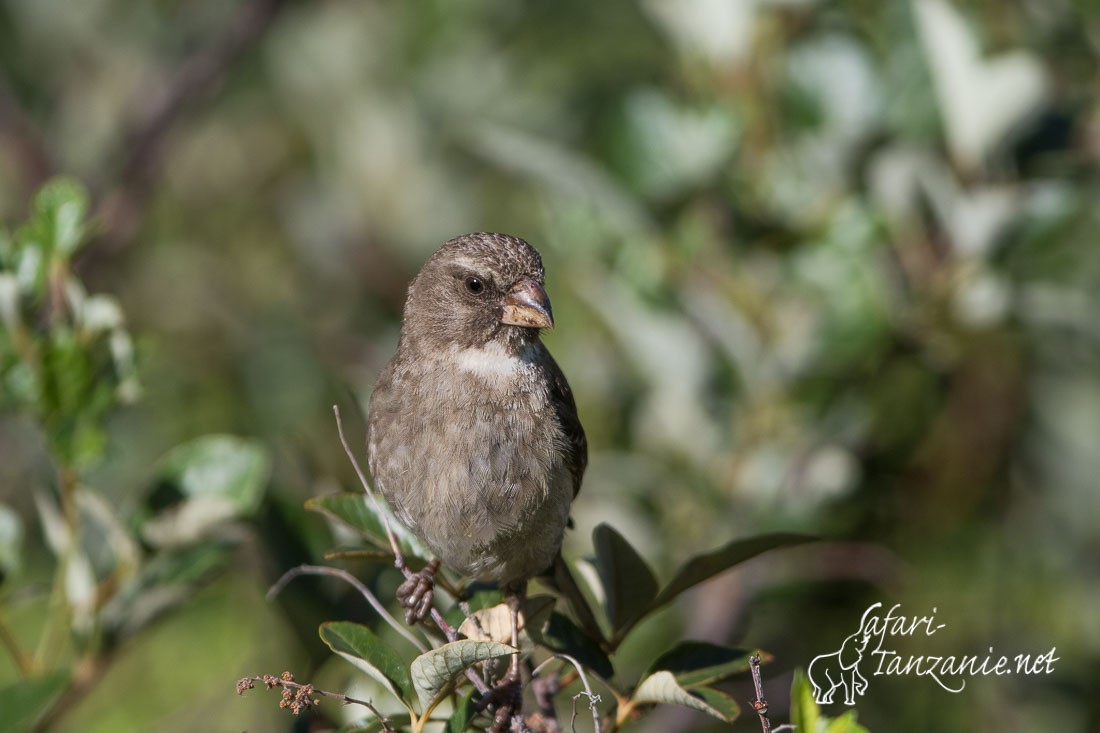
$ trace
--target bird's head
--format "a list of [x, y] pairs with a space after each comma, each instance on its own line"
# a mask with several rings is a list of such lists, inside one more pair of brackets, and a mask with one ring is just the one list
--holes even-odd
[[443, 245], [425, 264], [410, 286], [405, 307], [402, 342], [411, 348], [480, 347], [495, 342], [518, 347], [538, 337], [538, 329], [554, 327], [551, 305], [544, 286], [544, 271], [539, 253], [524, 240], [503, 234], [475, 233], [454, 238]]

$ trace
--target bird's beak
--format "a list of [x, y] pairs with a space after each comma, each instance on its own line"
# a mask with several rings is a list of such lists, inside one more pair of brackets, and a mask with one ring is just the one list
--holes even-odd
[[523, 279], [503, 298], [503, 312], [501, 318], [502, 323], [510, 325], [537, 328], [553, 328], [554, 324], [550, 302], [543, 286], [532, 279]]

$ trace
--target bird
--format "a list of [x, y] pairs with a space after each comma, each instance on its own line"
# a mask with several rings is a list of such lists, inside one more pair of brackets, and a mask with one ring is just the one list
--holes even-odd
[[569, 382], [539, 336], [542, 330], [555, 327], [541, 256], [526, 240], [505, 234], [480, 232], [454, 237], [428, 258], [408, 288], [397, 351], [379, 376], [370, 399], [367, 432], [368, 464], [374, 484], [402, 523], [425, 543], [437, 559], [398, 590], [412, 623], [423, 617], [431, 601], [431, 576], [441, 562], [465, 577], [497, 581], [512, 609], [513, 641], [517, 638], [518, 612], [529, 579], [542, 575], [562, 576], [561, 545], [588, 460], [587, 442]]

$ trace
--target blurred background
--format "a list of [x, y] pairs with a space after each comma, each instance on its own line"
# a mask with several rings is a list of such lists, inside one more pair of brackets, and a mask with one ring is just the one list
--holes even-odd
[[[137, 602], [46, 723], [51, 731], [291, 730], [296, 722], [267, 693], [232, 694], [236, 677], [292, 669], [297, 677], [342, 690], [356, 674], [316, 638], [319, 620], [371, 617], [346, 587], [302, 579], [270, 603], [263, 593], [290, 566], [315, 561], [342, 538], [302, 503], [313, 495], [357, 488], [338, 441], [330, 406], [341, 405], [353, 445], [362, 446], [362, 409], [396, 342], [406, 283], [437, 245], [463, 231], [503, 231], [526, 238], [542, 252], [558, 327], [544, 338], [573, 384], [592, 454], [566, 556], [591, 554], [590, 529], [608, 521], [634, 542], [663, 579], [685, 558], [735, 538], [779, 529], [815, 533], [829, 541], [771, 554], [696, 590], [680, 607], [649, 620], [632, 641], [640, 660], [684, 637], [767, 649], [777, 657], [764, 673], [772, 710], [785, 711], [792, 670], [840, 646], [870, 602], [901, 603], [904, 615], [934, 614], [946, 627], [912, 654], [1042, 653], [1058, 647], [1052, 675], [974, 678], [956, 695], [921, 677], [875, 677], [856, 708], [871, 731], [1100, 731], [1100, 294], [1100, 10], [1092, 0], [913, 0], [719, 0], [390, 2], [257, 0], [0, 0], [0, 221], [9, 232], [27, 218], [35, 189], [58, 172], [87, 185], [99, 225], [71, 265], [89, 292], [116, 297], [133, 340], [141, 398], [106, 414], [103, 451], [79, 476], [127, 528], [162, 504], [164, 454], [201, 434], [234, 434], [262, 452], [262, 495], [236, 516], [195, 526], [219, 551], [173, 568], [174, 591]], [[40, 501], [58, 485], [47, 436], [29, 415], [10, 408], [0, 418], [0, 621], [33, 648], [54, 569]], [[635, 727], [647, 731], [727, 730], [692, 712], [665, 709]], [[17, 678], [11, 655], [0, 655], [0, 684]], [[152, 558], [147, 531], [133, 562]], [[752, 689], [739, 680], [731, 689], [743, 703]], [[759, 729], [747, 714], [732, 729]]]

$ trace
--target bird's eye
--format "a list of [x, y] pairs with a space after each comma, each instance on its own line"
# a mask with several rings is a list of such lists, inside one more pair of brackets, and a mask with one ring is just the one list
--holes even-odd
[[477, 295], [481, 294], [485, 289], [485, 284], [483, 280], [473, 275], [467, 275], [464, 280], [464, 284], [467, 291], [472, 294]]

